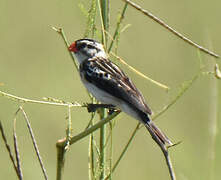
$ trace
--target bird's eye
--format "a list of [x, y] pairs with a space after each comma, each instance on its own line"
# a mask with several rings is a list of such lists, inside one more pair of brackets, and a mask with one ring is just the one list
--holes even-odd
[[86, 47], [86, 44], [84, 43], [82, 43], [78, 45], [78, 49], [82, 49]]

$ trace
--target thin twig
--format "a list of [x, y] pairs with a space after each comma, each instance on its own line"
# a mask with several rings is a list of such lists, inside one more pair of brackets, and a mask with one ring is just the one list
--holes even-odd
[[[89, 180], [94, 180], [95, 172], [95, 164], [94, 149], [94, 135], [95, 134], [91, 133], [89, 139], [89, 146], [88, 153], [89, 159], [88, 163], [89, 173]], [[93, 120], [95, 116], [95, 112], [92, 112], [91, 114], [91, 118], [89, 123], [86, 128], [87, 129], [91, 126], [95, 125], [94, 124]]]
[[127, 66], [128, 68], [140, 76], [148, 80], [154, 84], [155, 84], [160, 87], [166, 89], [168, 92], [169, 88], [169, 87], [165, 85], [150, 78], [134, 68], [128, 64], [121, 58], [112, 52], [111, 51], [111, 55], [112, 55], [123, 64]]
[[88, 163], [88, 167], [89, 173], [88, 171], [89, 179], [89, 180], [93, 180], [94, 178], [94, 155], [93, 140], [93, 133], [91, 133], [89, 139], [88, 155], [89, 160]]
[[13, 165], [15, 171], [19, 179], [20, 177], [20, 176], [17, 168], [15, 159], [14, 158], [11, 150], [9, 145], [7, 141], [6, 135], [5, 135], [3, 126], [2, 125], [1, 120], [0, 122], [0, 129], [3, 140], [9, 155], [11, 161]]
[[102, 25], [104, 32], [101, 34], [105, 36], [102, 36], [102, 42], [105, 46], [106, 48], [107, 46], [107, 40], [108, 42], [107, 35], [104, 33], [109, 31], [109, 16], [110, 18], [109, 3], [110, 3], [109, 0], [100, 0], [100, 10], [101, 14], [100, 14], [102, 19], [101, 22], [104, 25]]
[[110, 153], [109, 158], [109, 173], [110, 175], [109, 180], [112, 180], [112, 166], [113, 162], [112, 164], [113, 160], [113, 122], [109, 122], [110, 132], [110, 151], [109, 155]]
[[70, 145], [70, 141], [72, 133], [72, 127], [71, 112], [71, 108], [72, 107], [68, 106], [68, 122], [67, 133], [66, 138], [67, 140], [66, 144], [65, 149], [68, 150]]
[[70, 56], [71, 56], [71, 58], [74, 64], [76, 69], [78, 69], [77, 63], [74, 57], [72, 52], [68, 50], [70, 44], [67, 39], [62, 28], [57, 28], [52, 26], [53, 31], [54, 30], [59, 34], [60, 34], [65, 44]]
[[6, 93], [2, 91], [0, 91], [0, 96], [3, 96], [15, 101], [22, 103], [32, 103], [39, 104], [54, 105], [58, 106], [77, 107], [81, 107], [83, 106], [78, 103], [77, 102], [73, 103], [68, 103], [58, 102], [54, 102], [42, 101], [29, 99], [17, 96], [7, 93]]
[[[101, 125], [100, 132], [100, 155], [99, 160], [100, 158], [100, 169], [101, 171], [100, 176], [100, 180], [103, 180], [104, 176], [105, 178], [106, 162], [106, 146], [105, 148], [106, 140], [106, 128], [105, 123], [102, 127]], [[106, 110], [103, 108], [98, 110], [100, 111], [99, 115], [100, 113], [100, 121], [102, 121], [106, 116]]]
[[20, 110], [21, 109], [18, 109], [15, 114], [14, 122], [13, 133], [14, 148], [15, 152], [16, 160], [17, 164], [17, 168], [19, 175], [19, 179], [21, 180], [23, 179], [23, 175], [21, 167], [21, 162], [19, 152], [17, 137], [16, 132], [16, 117], [18, 113]]
[[[132, 134], [129, 139], [123, 150], [115, 163], [111, 171], [113, 173], [121, 160], [127, 150], [133, 139], [135, 135], [139, 128], [140, 124], [139, 122], [134, 130], [133, 130]], [[105, 179], [106, 180], [108, 180], [111, 175], [110, 173]]]
[[174, 99], [159, 112], [154, 116], [153, 116], [152, 120], [154, 120], [160, 116], [165, 112], [173, 105], [177, 102], [179, 98], [183, 96], [183, 95], [192, 85], [199, 77], [201, 73], [201, 71], [199, 71], [190, 81], [186, 82], [186, 85], [182, 87], [182, 89]]
[[96, 21], [95, 21], [97, 13], [97, 1], [95, 0], [91, 0], [91, 6], [87, 14], [87, 22], [86, 29], [84, 34], [84, 38], [90, 37], [89, 36], [90, 32], [91, 33], [91, 37], [93, 38], [95, 33], [96, 27]]
[[119, 32], [120, 26], [124, 18], [125, 14], [128, 4], [129, 3], [125, 3], [124, 7], [121, 13], [119, 20], [118, 20], [114, 34], [109, 47], [107, 52], [109, 53], [111, 50], [115, 41], [117, 36], [118, 36]]
[[[117, 116], [120, 112], [121, 111], [116, 111], [118, 112], [115, 112], [112, 114], [101, 120], [99, 122], [87, 129], [75, 136], [71, 138], [70, 142], [70, 146], [71, 145], [82, 139], [98, 129], [102, 126], [110, 121]], [[65, 145], [66, 139], [63, 139], [57, 142], [57, 146], [59, 146], [63, 147]]]
[[[106, 49], [107, 47], [107, 41], [108, 41], [106, 32], [110, 31], [109, 30], [109, 18], [110, 14], [109, 7], [110, 1], [108, 0], [99, 0], [98, 7], [100, 14], [101, 19], [102, 35], [102, 45], [103, 43]], [[100, 129], [100, 152], [99, 163], [100, 175], [99, 179], [102, 180], [103, 180], [106, 175], [106, 149], [105, 145], [106, 141], [106, 126], [107, 125], [103, 124]], [[107, 116], [106, 110], [107, 109], [103, 108], [98, 110], [99, 113], [100, 121], [103, 121]]]
[[48, 176], [45, 168], [41, 157], [40, 154], [38, 146], [34, 136], [34, 134], [29, 121], [27, 115], [21, 105], [19, 108], [21, 111], [25, 119], [29, 132], [31, 136], [32, 141], [36, 154], [38, 158], [38, 160], [40, 164], [40, 166], [42, 170], [45, 180], [48, 180]]
[[168, 25], [163, 21], [148, 11], [144, 9], [135, 3], [129, 0], [122, 0], [125, 2], [129, 3], [129, 5], [130, 5], [147, 16], [152, 19], [159, 24], [168, 30], [175, 35], [189, 44], [195, 47], [196, 48], [197, 48], [201, 51], [206, 53], [216, 58], [219, 58], [219, 55], [199, 45], [186, 37]]
[[97, 0], [98, 8], [100, 17], [101, 21], [100, 19], [101, 23], [102, 35], [102, 43], [105, 47], [106, 49], [106, 38], [104, 25], [103, 20], [101, 7], [100, 0]]

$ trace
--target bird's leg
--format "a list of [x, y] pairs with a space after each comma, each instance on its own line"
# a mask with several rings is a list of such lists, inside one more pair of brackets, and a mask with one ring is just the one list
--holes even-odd
[[95, 104], [89, 103], [88, 105], [87, 103], [87, 108], [88, 112], [94, 112], [99, 108], [106, 108], [109, 109], [113, 114], [114, 109], [115, 111], [115, 106], [110, 104]]

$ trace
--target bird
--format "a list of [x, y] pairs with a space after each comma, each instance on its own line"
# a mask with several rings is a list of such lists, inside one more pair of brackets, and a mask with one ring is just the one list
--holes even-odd
[[143, 95], [137, 88], [130, 78], [114, 63], [109, 59], [103, 45], [94, 39], [89, 39], [85, 38], [74, 41], [68, 48], [70, 52], [74, 53], [75, 56], [79, 64], [79, 72], [81, 80], [84, 85], [89, 92], [99, 101], [104, 104], [108, 104], [114, 107], [118, 108], [122, 111], [136, 119], [145, 126], [154, 140], [159, 144], [159, 143], [163, 146], [172, 146], [173, 144], [170, 140], [155, 124], [151, 119], [152, 112], [145, 100]]

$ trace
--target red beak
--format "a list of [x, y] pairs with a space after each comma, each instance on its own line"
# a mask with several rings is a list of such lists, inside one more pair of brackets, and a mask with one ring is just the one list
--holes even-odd
[[68, 49], [69, 49], [69, 51], [76, 53], [77, 52], [76, 43], [75, 42], [71, 44]]

